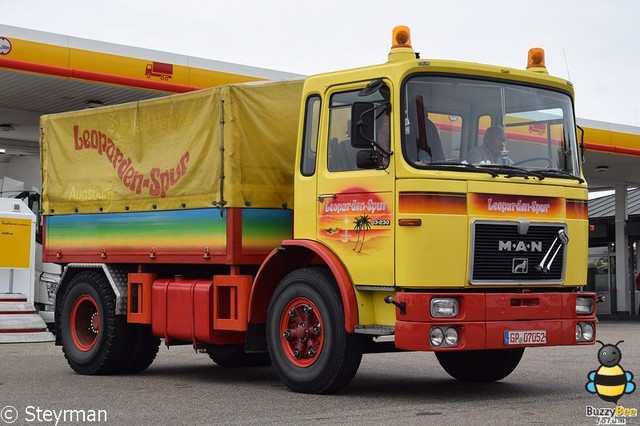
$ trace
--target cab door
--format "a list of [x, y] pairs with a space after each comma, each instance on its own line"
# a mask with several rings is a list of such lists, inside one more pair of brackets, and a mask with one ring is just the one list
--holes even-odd
[[334, 251], [344, 263], [355, 285], [389, 286], [394, 285], [394, 194], [394, 166], [387, 156], [376, 169], [359, 168], [357, 163], [358, 151], [370, 152], [370, 148], [364, 149], [354, 148], [351, 144], [351, 110], [354, 102], [371, 102], [375, 108], [375, 135], [378, 144], [389, 150], [390, 143], [389, 138], [392, 122], [388, 107], [389, 103], [379, 91], [362, 97], [361, 86], [337, 89], [328, 94], [323, 111], [327, 130], [321, 137], [318, 144], [317, 205], [316, 238]]

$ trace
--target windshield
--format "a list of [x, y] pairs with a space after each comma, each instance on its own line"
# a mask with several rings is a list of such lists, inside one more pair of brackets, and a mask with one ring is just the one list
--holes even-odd
[[403, 94], [404, 133], [403, 138], [403, 156], [413, 167], [430, 169], [444, 165], [450, 166], [460, 164], [462, 170], [472, 169], [468, 165], [474, 165], [473, 169], [515, 169], [551, 175], [579, 177], [578, 157], [573, 110], [570, 96], [564, 93], [540, 88], [493, 81], [486, 81], [455, 77], [416, 75], [406, 82]]

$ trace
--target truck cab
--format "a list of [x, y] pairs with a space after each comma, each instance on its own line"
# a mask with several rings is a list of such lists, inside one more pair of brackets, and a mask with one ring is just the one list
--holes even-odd
[[[353, 287], [358, 320], [353, 324], [354, 334], [392, 335], [397, 349], [435, 351], [444, 368], [455, 377], [465, 380], [495, 380], [508, 375], [518, 362], [526, 346], [594, 344], [595, 319], [593, 294], [580, 292], [586, 281], [587, 246], [587, 187], [581, 173], [581, 148], [576, 138], [572, 83], [548, 75], [541, 49], [530, 50], [527, 71], [451, 61], [421, 59], [411, 47], [407, 28], [396, 28], [388, 62], [384, 65], [310, 77], [304, 84], [305, 103], [300, 124], [300, 146], [296, 161], [294, 240], [316, 242], [331, 251]], [[497, 149], [489, 150], [491, 132], [497, 133]], [[487, 158], [477, 157], [485, 149]]]

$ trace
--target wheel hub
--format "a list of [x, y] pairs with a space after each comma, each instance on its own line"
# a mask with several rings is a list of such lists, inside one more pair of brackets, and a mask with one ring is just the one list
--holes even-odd
[[83, 295], [74, 301], [71, 311], [70, 317], [71, 337], [75, 346], [80, 350], [85, 352], [91, 350], [95, 345], [98, 339], [100, 328], [101, 318], [96, 301], [90, 295]]
[[91, 317], [91, 319], [90, 330], [95, 334], [99, 333], [100, 325], [100, 316], [98, 312], [94, 312]]
[[306, 367], [314, 363], [322, 349], [323, 344], [322, 323], [322, 319], [320, 314], [314, 304], [309, 300], [305, 298], [298, 298], [289, 303], [283, 313], [281, 323], [282, 335], [281, 342], [285, 353], [292, 363], [299, 367]]

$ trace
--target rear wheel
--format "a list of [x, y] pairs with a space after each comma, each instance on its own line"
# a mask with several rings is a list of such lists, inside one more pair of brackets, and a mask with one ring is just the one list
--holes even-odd
[[121, 372], [126, 373], [138, 373], [143, 371], [151, 365], [158, 352], [160, 343], [160, 339], [152, 334], [151, 325], [143, 324], [128, 324], [129, 331], [132, 337], [130, 347], [130, 351], [127, 356], [129, 358], [127, 362], [122, 365]]
[[221, 345], [211, 346], [207, 348], [207, 352], [210, 358], [217, 364], [222, 367], [258, 367], [271, 365], [271, 361], [267, 353], [245, 353], [243, 344], [236, 344], [232, 345]]
[[72, 279], [63, 295], [61, 318], [61, 334], [63, 350], [66, 359], [72, 369], [81, 374], [107, 374], [119, 372], [126, 358], [128, 340], [130, 336], [125, 317], [115, 315], [115, 296], [105, 276], [97, 271], [84, 271], [79, 273]]
[[441, 365], [449, 375], [461, 381], [474, 382], [491, 382], [500, 380], [506, 377], [515, 370], [521, 359], [524, 352], [524, 348], [512, 348], [514, 349], [492, 350], [464, 351], [441, 351], [435, 352], [436, 357]]
[[362, 357], [364, 342], [362, 336], [347, 333], [345, 328], [342, 302], [333, 276], [325, 268], [311, 267], [290, 272], [280, 283], [272, 296], [267, 317], [267, 344], [270, 356], [279, 377], [292, 390], [305, 393], [326, 394], [339, 391], [351, 381], [357, 371]]

